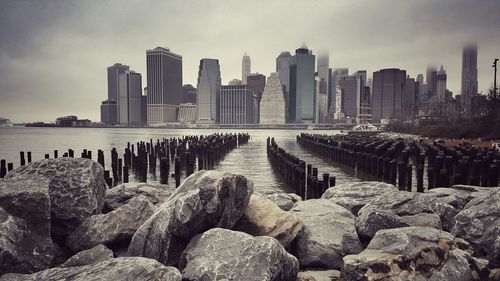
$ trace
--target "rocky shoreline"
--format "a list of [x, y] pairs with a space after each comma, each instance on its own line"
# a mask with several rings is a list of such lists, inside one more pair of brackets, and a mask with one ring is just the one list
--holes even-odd
[[264, 194], [254, 190], [252, 181], [240, 175], [217, 171], [198, 171], [191, 175], [177, 188], [162, 185], [134, 183], [124, 184], [108, 189], [104, 180], [104, 172], [101, 165], [89, 159], [59, 158], [37, 161], [11, 171], [0, 182], [0, 280], [260, 280], [304, 281], [341, 280], [500, 280], [500, 188], [457, 185], [450, 188], [436, 188], [423, 193], [402, 192], [392, 185], [379, 182], [359, 182], [331, 187], [318, 199], [303, 200], [295, 194], [278, 193]]

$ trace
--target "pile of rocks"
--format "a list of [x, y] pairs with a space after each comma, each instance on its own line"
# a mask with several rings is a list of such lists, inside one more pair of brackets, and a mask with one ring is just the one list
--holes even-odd
[[253, 183], [243, 176], [217, 171], [199, 171], [191, 175], [176, 189], [164, 185], [126, 184], [107, 190], [100, 165], [89, 159], [58, 158], [38, 161], [11, 171], [0, 183], [0, 280], [260, 280], [455, 280], [500, 280], [500, 195], [500, 189], [463, 186], [440, 188], [421, 194], [399, 191], [392, 185], [376, 182], [365, 182], [342, 185], [328, 189], [322, 198], [304, 201], [292, 194], [263, 194], [254, 191]]

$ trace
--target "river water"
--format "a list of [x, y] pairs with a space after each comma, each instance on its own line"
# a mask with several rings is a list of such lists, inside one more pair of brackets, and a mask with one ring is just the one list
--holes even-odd
[[[110, 169], [111, 161], [110, 152], [112, 147], [116, 147], [120, 156], [123, 154], [128, 141], [132, 144], [141, 141], [146, 141], [167, 138], [189, 135], [206, 135], [214, 133], [230, 133], [247, 132], [252, 137], [248, 144], [243, 145], [227, 154], [221, 162], [216, 165], [215, 169], [244, 175], [253, 181], [256, 189], [261, 192], [292, 191], [273, 170], [267, 158], [266, 149], [266, 137], [274, 137], [278, 145], [306, 162], [318, 168], [320, 174], [325, 173], [335, 176], [337, 184], [359, 180], [353, 169], [342, 167], [318, 157], [305, 150], [296, 143], [296, 136], [305, 130], [271, 130], [267, 129], [249, 130], [219, 129], [215, 130], [209, 129], [172, 129], [150, 128], [41, 128], [9, 127], [0, 129], [0, 159], [4, 159], [8, 162], [14, 163], [14, 167], [18, 167], [20, 160], [19, 151], [31, 151], [33, 161], [44, 158], [47, 153], [53, 158], [53, 150], [58, 150], [60, 156], [71, 147], [75, 152], [75, 157], [79, 156], [84, 149], [91, 150], [93, 159], [97, 159], [97, 150], [101, 149], [105, 151], [106, 169]], [[341, 131], [331, 130], [314, 130], [307, 133], [337, 134]], [[156, 177], [148, 175], [148, 182], [158, 182]], [[134, 181], [132, 175], [129, 181]], [[361, 175], [360, 179], [367, 179]], [[171, 180], [168, 184], [173, 184]]]

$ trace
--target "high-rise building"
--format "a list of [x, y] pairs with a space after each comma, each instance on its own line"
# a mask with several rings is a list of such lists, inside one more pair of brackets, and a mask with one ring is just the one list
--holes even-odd
[[246, 84], [247, 82], [247, 76], [251, 74], [251, 60], [249, 56], [245, 53], [242, 59], [242, 80], [243, 84]]
[[142, 124], [141, 108], [142, 98], [142, 78], [140, 73], [137, 73], [131, 70], [126, 70], [125, 72], [119, 74], [119, 94], [117, 106], [118, 114], [118, 120], [120, 124]]
[[285, 113], [285, 107], [284, 88], [279, 78], [279, 73], [274, 72], [270, 74], [267, 80], [260, 104], [260, 124], [286, 124]]
[[461, 99], [463, 111], [465, 112], [466, 116], [471, 116], [471, 101], [473, 97], [477, 96], [478, 92], [477, 62], [477, 45], [471, 44], [467, 45], [463, 48], [462, 61], [461, 91]]
[[197, 89], [190, 84], [185, 84], [187, 85], [183, 85], [183, 103], [189, 103], [196, 104], [196, 99]]
[[326, 95], [328, 95], [329, 83], [329, 58], [328, 53], [323, 53], [318, 55], [318, 57], [317, 62], [318, 60], [317, 70], [319, 81], [319, 94]]
[[251, 74], [247, 76], [247, 88], [254, 92], [254, 94], [256, 97], [256, 103], [254, 107], [255, 112], [254, 114], [255, 119], [256, 117], [255, 123], [257, 124], [259, 123], [260, 113], [260, 103], [265, 86], [266, 82], [266, 77], [265, 75], [256, 73], [257, 74]]
[[380, 122], [383, 118], [402, 119], [402, 97], [405, 86], [406, 74], [406, 70], [394, 69], [383, 69], [373, 73], [372, 103], [372, 113], [374, 122]]
[[205, 58], [201, 60], [198, 73], [197, 96], [197, 102], [196, 106], [197, 110], [197, 122], [216, 123], [219, 119], [219, 113], [221, 84], [220, 67], [218, 59], [211, 59]]
[[220, 93], [220, 124], [253, 124], [255, 120], [254, 113], [254, 93], [245, 85], [222, 85]]
[[288, 116], [289, 112], [289, 105], [290, 73], [290, 62], [292, 57], [290, 53], [288, 52], [281, 52], [279, 56], [276, 59], [276, 72], [278, 72], [279, 76], [279, 78], [284, 88], [285, 102], [285, 112], [287, 123], [289, 120]]
[[129, 70], [129, 66], [121, 64], [122, 63], [115, 63], [115, 64], [107, 68], [108, 82], [108, 100], [113, 100], [118, 101], [119, 95], [119, 74], [123, 73], [127, 70]]
[[289, 99], [289, 118], [292, 123], [313, 122], [315, 115], [315, 102], [315, 57], [308, 48], [304, 46], [298, 49], [297, 49], [295, 54], [290, 61], [290, 82]]
[[152, 50], [147, 50], [146, 55], [147, 77], [148, 95], [147, 114], [148, 124], [162, 124], [176, 121], [178, 106], [183, 101], [182, 80], [182, 56], [172, 52], [166, 48], [158, 47]]
[[417, 114], [416, 107], [417, 109], [418, 91], [419, 84], [414, 78], [406, 77], [405, 82], [404, 89], [402, 99], [402, 120], [413, 120]]
[[362, 90], [363, 86], [363, 80], [361, 76], [357, 76], [351, 75], [352, 76], [347, 76], [338, 81], [341, 91], [341, 101], [342, 111], [346, 117], [357, 119], [360, 113], [361, 97]]
[[441, 66], [438, 72], [437, 71], [436, 82], [436, 94], [440, 103], [445, 101], [445, 96], [447, 88], [446, 87], [447, 75], [442, 65]]
[[[330, 105], [329, 111], [332, 112], [336, 113], [336, 116], [340, 116], [341, 109], [337, 110], [336, 106], [341, 103], [340, 99], [342, 98], [339, 95], [338, 98], [339, 99], [337, 102], [337, 92], [340, 92], [340, 89], [337, 89], [338, 85], [338, 81], [342, 79], [347, 76], [348, 76], [348, 68], [338, 68], [332, 71], [332, 99]], [[336, 119], [338, 118], [333, 117]]]
[[436, 91], [436, 83], [437, 69], [435, 65], [428, 65], [426, 72], [426, 81], [428, 96], [435, 95]]
[[100, 111], [101, 113], [101, 122], [112, 125], [118, 123], [116, 117], [117, 119], [117, 105], [115, 100], [106, 100], [102, 102]]

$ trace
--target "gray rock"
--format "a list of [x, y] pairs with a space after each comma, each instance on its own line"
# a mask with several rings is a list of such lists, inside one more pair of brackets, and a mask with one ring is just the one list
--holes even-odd
[[162, 184], [140, 183], [125, 183], [114, 187], [110, 189], [106, 192], [105, 206], [107, 210], [114, 210], [124, 205], [131, 199], [140, 195], [145, 196], [148, 200], [150, 202], [155, 205], [158, 205], [162, 203], [171, 195], [175, 188]]
[[296, 254], [302, 267], [314, 267], [340, 269], [343, 263], [342, 257], [348, 254], [352, 254], [359, 253], [363, 249], [355, 229], [355, 218], [353, 214], [343, 207], [327, 199], [314, 199], [298, 202], [295, 207], [290, 211], [302, 220], [304, 225], [294, 242]]
[[65, 158], [47, 159], [34, 162], [11, 171], [6, 176], [7, 179], [14, 178], [24, 175], [36, 174], [44, 176], [49, 179], [50, 211], [51, 209], [51, 231], [54, 236], [64, 237], [68, 235], [89, 216], [101, 213], [104, 202], [106, 187], [103, 175], [103, 169], [101, 165], [96, 162], [89, 159]]
[[496, 188], [488, 192], [484, 192], [480, 195], [473, 199], [459, 212], [455, 218], [455, 224], [451, 233], [468, 241], [473, 245], [477, 255], [483, 256], [487, 256], [496, 266], [500, 266], [500, 189]]
[[76, 254], [63, 263], [60, 267], [68, 267], [88, 265], [98, 263], [103, 261], [108, 260], [113, 258], [113, 251], [109, 249], [103, 245], [98, 245], [90, 249], [85, 250]]
[[95, 215], [88, 218], [67, 238], [66, 244], [72, 251], [77, 252], [88, 249], [100, 244], [104, 244], [111, 248], [127, 247], [131, 238], [140, 226], [149, 219], [156, 209], [144, 196], [141, 195], [132, 199], [126, 204], [119, 208], [109, 213], [105, 214]]
[[7, 274], [0, 277], [0, 281], [29, 281], [34, 280], [54, 281], [58, 280], [73, 281], [104, 280], [121, 280], [125, 281], [148, 280], [181, 281], [181, 276], [179, 271], [173, 267], [167, 267], [154, 260], [140, 257], [125, 257], [121, 258], [110, 259], [99, 263], [84, 266], [80, 266], [61, 268], [62, 267], [48, 269], [31, 274]]
[[444, 230], [450, 231], [454, 222], [454, 217], [459, 211], [458, 209], [441, 200], [434, 194], [424, 193], [414, 193], [403, 191], [389, 191], [367, 203], [364, 207], [359, 210], [356, 220], [356, 228], [360, 236], [369, 238], [373, 237], [378, 230], [407, 226], [413, 221], [400, 219], [403, 216], [411, 216], [425, 213], [438, 215], [440, 219], [440, 224]]
[[461, 239], [457, 239], [449, 233], [432, 228], [424, 227], [406, 227], [378, 231], [366, 249], [361, 254], [344, 256], [344, 266], [341, 276], [342, 280], [351, 281], [356, 280], [411, 280], [416, 281], [431, 280], [435, 281], [442, 280], [463, 281], [480, 280], [479, 270], [476, 266], [470, 253], [471, 249], [469, 244]]
[[337, 270], [309, 270], [307, 271], [303, 271], [298, 273], [297, 281], [335, 281], [339, 280], [341, 272]]
[[232, 280], [259, 281], [263, 280], [276, 281], [296, 280], [299, 265], [297, 259], [286, 251], [279, 243], [276, 239], [264, 236], [256, 237], [240, 232], [218, 228], [214, 228], [203, 233], [193, 238], [188, 245], [182, 254], [179, 264], [183, 277], [184, 281], [199, 280]]
[[214, 227], [232, 228], [244, 213], [253, 190], [253, 182], [243, 176], [217, 171], [198, 171], [188, 177], [164, 203], [159, 207], [158, 211], [143, 224], [134, 235], [128, 250], [129, 256], [143, 256], [155, 259], [167, 265], [174, 265], [178, 263], [179, 256], [192, 237]]
[[53, 242], [51, 238], [51, 221], [49, 189], [49, 180], [45, 177], [34, 174], [32, 175], [21, 175], [15, 178], [0, 179], [0, 274], [8, 272], [30, 273], [47, 268], [56, 262], [56, 256], [59, 252], [57, 247]]
[[425, 192], [429, 194], [433, 194], [443, 202], [452, 206], [460, 210], [465, 206], [467, 202], [473, 198], [472, 194], [475, 193], [470, 191], [454, 188], [450, 188], [444, 187], [442, 188], [434, 188]]
[[293, 193], [287, 193], [277, 192], [275, 193], [267, 193], [269, 194], [259, 193], [259, 194], [269, 199], [275, 203], [280, 208], [285, 211], [288, 211], [293, 208], [293, 207], [297, 202], [302, 201], [301, 197]]
[[413, 226], [430, 227], [441, 230], [442, 229], [441, 225], [441, 221], [439, 215], [430, 213], [423, 213], [419, 214], [406, 216], [400, 216], [401, 220], [409, 226]]
[[29, 224], [24, 219], [10, 215], [4, 209], [0, 207], [0, 275], [10, 272], [23, 273], [29, 273], [45, 269], [51, 266], [57, 253], [57, 249], [48, 235], [34, 232], [30, 229]]
[[394, 185], [382, 182], [372, 181], [367, 181], [363, 182], [356, 182], [340, 184], [340, 185], [332, 187], [326, 190], [322, 197], [325, 199], [329, 199], [339, 205], [343, 206], [349, 210], [355, 215], [357, 215], [360, 209], [376, 197], [388, 191], [396, 191], [398, 190]]
[[234, 229], [256, 236], [269, 236], [275, 238], [286, 248], [288, 247], [302, 228], [303, 224], [293, 213], [284, 211], [275, 204], [269, 199], [260, 195], [253, 194], [250, 198], [250, 200], [243, 216], [238, 222]]

